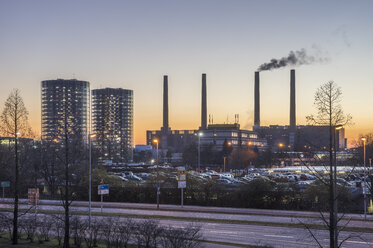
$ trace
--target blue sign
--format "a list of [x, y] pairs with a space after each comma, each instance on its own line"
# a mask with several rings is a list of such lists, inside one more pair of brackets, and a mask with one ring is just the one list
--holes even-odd
[[104, 184], [106, 185], [98, 185], [98, 190], [105, 190], [109, 189], [109, 184]]
[[2, 181], [1, 183], [1, 187], [5, 188], [6, 187], [10, 187], [10, 182], [8, 181]]

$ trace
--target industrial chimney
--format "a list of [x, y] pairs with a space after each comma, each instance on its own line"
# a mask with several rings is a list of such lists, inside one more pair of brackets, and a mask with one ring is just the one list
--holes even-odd
[[207, 103], [206, 86], [206, 74], [202, 74], [202, 98], [201, 115], [201, 125], [200, 129], [204, 130], [207, 129]]
[[296, 129], [296, 111], [295, 92], [295, 71], [293, 68], [290, 72], [290, 129], [291, 131], [295, 131]]
[[166, 75], [164, 75], [163, 82], [164, 83], [163, 88], [163, 125], [162, 130], [163, 132], [167, 132], [169, 129], [168, 112], [168, 76]]
[[260, 98], [259, 81], [259, 71], [255, 72], [255, 80], [254, 93], [255, 91], [254, 100], [254, 127], [259, 127], [260, 125]]

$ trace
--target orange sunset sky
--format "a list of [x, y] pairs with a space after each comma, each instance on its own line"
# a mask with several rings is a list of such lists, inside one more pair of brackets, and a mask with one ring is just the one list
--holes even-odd
[[290, 69], [296, 69], [296, 101], [297, 125], [306, 124], [305, 116], [315, 113], [313, 101], [315, 91], [323, 83], [333, 79], [342, 89], [343, 95], [342, 105], [345, 112], [352, 115], [354, 124], [345, 128], [350, 146], [362, 134], [373, 132], [373, 87], [371, 71], [373, 58], [373, 35], [372, 30], [373, 18], [370, 12], [373, 6], [372, 1], [362, 1], [357, 4], [350, 1], [322, 2], [323, 9], [318, 1], [195, 1], [39, 1], [1, 1], [0, 7], [0, 109], [13, 88], [19, 88], [30, 113], [30, 122], [34, 130], [40, 133], [40, 81], [59, 78], [69, 79], [74, 78], [91, 82], [91, 89], [106, 87], [119, 87], [134, 90], [134, 144], [145, 144], [145, 130], [159, 129], [162, 124], [162, 85], [163, 75], [169, 75], [169, 120], [172, 129], [196, 129], [200, 126], [201, 74], [207, 73], [207, 90], [208, 114], [213, 115], [214, 123], [234, 123], [234, 115], [239, 113], [241, 128], [251, 129], [253, 122], [254, 73], [261, 64], [287, 56], [289, 52], [303, 49], [317, 60], [312, 63], [290, 66], [274, 70], [261, 72], [261, 125], [279, 124], [284, 125], [289, 123], [289, 87]]

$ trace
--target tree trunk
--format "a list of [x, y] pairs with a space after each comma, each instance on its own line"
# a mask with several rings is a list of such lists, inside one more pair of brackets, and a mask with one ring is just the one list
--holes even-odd
[[65, 108], [65, 121], [64, 125], [65, 125], [64, 129], [65, 135], [64, 133], [65, 139], [65, 200], [64, 198], [65, 207], [64, 205], [65, 211], [65, 228], [64, 239], [64, 243], [63, 247], [65, 248], [69, 248], [69, 241], [70, 237], [69, 226], [69, 142], [68, 131], [67, 124], [68, 126], [67, 119], [67, 111]]
[[16, 126], [15, 139], [15, 183], [14, 200], [14, 204], [13, 223], [13, 231], [12, 244], [17, 244], [18, 242], [18, 212], [19, 192], [19, 187], [18, 183], [19, 177], [18, 158], [18, 139], [17, 128]]

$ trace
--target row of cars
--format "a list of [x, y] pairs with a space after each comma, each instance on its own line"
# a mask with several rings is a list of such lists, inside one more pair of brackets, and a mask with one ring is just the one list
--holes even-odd
[[131, 171], [125, 171], [121, 173], [115, 173], [114, 176], [115, 176], [122, 180], [123, 182], [134, 181], [140, 182], [148, 179], [153, 176], [151, 173], [144, 173], [146, 172], [138, 173], [134, 173]]
[[[305, 188], [309, 185], [313, 183], [317, 180], [323, 178], [326, 182], [330, 177], [327, 175], [316, 175], [309, 173], [300, 173], [286, 172], [280, 173], [268, 172], [271, 170], [260, 170], [243, 173], [235, 177], [232, 173], [219, 173], [212, 170], [207, 171], [199, 174], [198, 178], [205, 179], [211, 179], [216, 180], [216, 182], [220, 184], [231, 185], [235, 185], [244, 184], [249, 182], [255, 179], [259, 179], [268, 180], [277, 183], [292, 183], [297, 185], [301, 188]], [[367, 183], [368, 188], [370, 184], [370, 179], [360, 174], [351, 174], [344, 177], [337, 177], [337, 185], [352, 188], [362, 188], [364, 179], [365, 179]]]
[[[318, 179], [317, 176], [311, 173], [279, 172], [275, 172], [269, 169], [257, 169], [253, 170], [245, 170], [229, 172], [217, 172], [214, 170], [207, 170], [200, 173], [192, 170], [188, 171], [189, 174], [202, 180], [212, 180], [221, 185], [225, 185], [229, 187], [233, 186], [237, 186], [251, 182], [252, 180], [259, 179], [267, 180], [276, 183], [284, 183], [288, 184], [291, 183], [296, 185], [302, 189], [306, 188]], [[150, 168], [145, 172], [134, 173], [131, 171], [126, 171], [113, 173], [115, 176], [120, 178], [124, 182], [134, 181], [140, 183], [146, 182], [146, 180], [156, 177], [156, 168]], [[361, 188], [364, 184], [364, 178], [367, 182], [368, 187], [370, 183], [369, 177], [364, 177], [363, 174], [356, 173], [337, 177], [337, 184], [343, 186], [351, 188]], [[169, 166], [166, 168], [159, 168], [162, 175], [171, 178], [177, 178], [177, 174], [175, 169]], [[325, 174], [326, 175], [320, 175], [327, 181], [330, 175]]]

